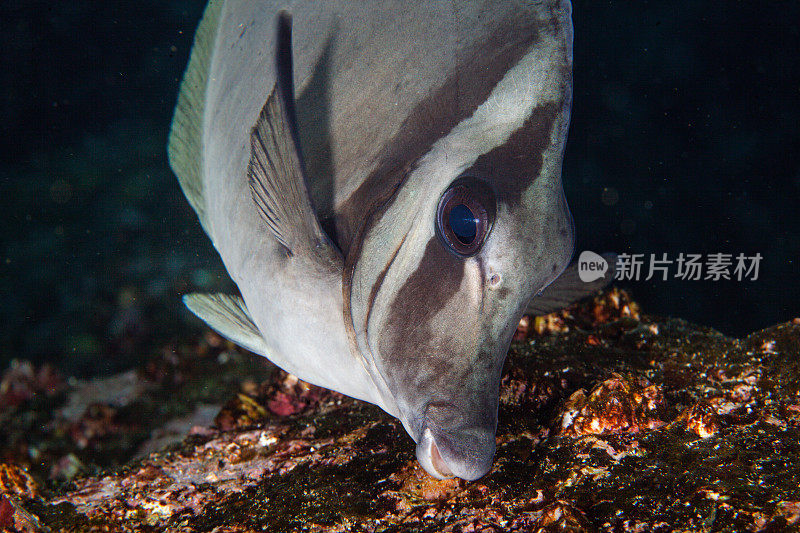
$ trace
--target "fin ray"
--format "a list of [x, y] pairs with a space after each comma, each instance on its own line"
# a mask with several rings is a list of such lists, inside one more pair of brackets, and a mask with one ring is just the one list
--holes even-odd
[[281, 13], [278, 20], [278, 32], [276, 61], [277, 81], [265, 104], [251, 133], [251, 156], [248, 168], [248, 176], [251, 195], [266, 224], [276, 238], [286, 249], [289, 257], [298, 252], [313, 252], [325, 258], [339, 257], [340, 253], [321, 227], [311, 204], [306, 182], [305, 169], [300, 148], [294, 104], [291, 55], [291, 22], [288, 14]]
[[202, 166], [203, 156], [203, 122], [205, 111], [205, 99], [210, 66], [224, 0], [210, 0], [206, 8], [195, 35], [190, 59], [182, 81], [174, 114], [170, 129], [167, 149], [169, 162], [187, 199], [197, 214], [202, 226], [208, 231], [203, 192]]

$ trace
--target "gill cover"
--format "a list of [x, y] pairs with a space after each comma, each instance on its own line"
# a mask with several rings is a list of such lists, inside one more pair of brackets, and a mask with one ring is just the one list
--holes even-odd
[[572, 37], [569, 2], [525, 4], [517, 18], [493, 29], [497, 38], [484, 47], [457, 49], [452, 63], [456, 82], [432, 92], [426, 105], [440, 109], [450, 127], [434, 133], [420, 131], [420, 136], [430, 141], [423, 154], [394, 171], [379, 201], [374, 202], [361, 220], [346, 257], [343, 284], [345, 318], [352, 343], [378, 387], [396, 403], [401, 421], [417, 443], [419, 461], [435, 476], [474, 479], [488, 472], [494, 455], [500, 373], [514, 329], [529, 300], [562, 273], [574, 249], [572, 221], [563, 196], [560, 173], [569, 119], [571, 92]]

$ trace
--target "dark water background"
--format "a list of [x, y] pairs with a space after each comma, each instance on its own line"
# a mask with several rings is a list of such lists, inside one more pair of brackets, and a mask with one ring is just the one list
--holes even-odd
[[[78, 1], [6, 0], [0, 4], [0, 122], [4, 131], [0, 143], [0, 369], [12, 358], [53, 361], [68, 373], [93, 374], [125, 369], [172, 338], [201, 329], [180, 304], [179, 295], [190, 290], [226, 290], [231, 284], [167, 165], [165, 143], [180, 77], [188, 58], [192, 36], [203, 7], [203, 1]], [[800, 315], [798, 282], [800, 167], [800, 39], [798, 2], [613, 2], [575, 1], [575, 61], [573, 118], [564, 167], [565, 189], [578, 231], [578, 249], [640, 253], [759, 253], [764, 257], [757, 282], [652, 281], [622, 282], [649, 313], [683, 317], [737, 336]]]

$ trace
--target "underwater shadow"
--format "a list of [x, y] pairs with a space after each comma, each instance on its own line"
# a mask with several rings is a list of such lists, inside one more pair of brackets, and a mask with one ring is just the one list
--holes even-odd
[[330, 67], [332, 51], [337, 28], [333, 27], [329, 33], [319, 59], [313, 70], [309, 81], [303, 91], [296, 99], [296, 110], [299, 134], [307, 172], [307, 184], [313, 205], [323, 228], [338, 246], [333, 218], [334, 210], [334, 194], [335, 182], [331, 149], [330, 128]]

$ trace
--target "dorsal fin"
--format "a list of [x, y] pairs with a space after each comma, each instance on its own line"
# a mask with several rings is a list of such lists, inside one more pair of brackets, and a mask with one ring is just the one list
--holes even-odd
[[305, 169], [300, 148], [295, 111], [292, 71], [291, 44], [291, 19], [287, 13], [281, 12], [278, 18], [278, 30], [276, 50], [276, 84], [268, 98], [251, 133], [251, 156], [248, 168], [249, 181], [252, 197], [267, 225], [276, 238], [286, 248], [288, 256], [309, 251], [326, 258], [340, 257], [338, 250], [322, 229], [311, 204], [306, 183]]
[[219, 294], [206, 294], [194, 293], [183, 296], [184, 304], [196, 315], [222, 336], [243, 347], [257, 354], [268, 357], [267, 348], [260, 332], [250, 316], [244, 301], [238, 296]]
[[190, 59], [182, 81], [168, 139], [168, 154], [170, 166], [177, 177], [182, 189], [190, 204], [196, 212], [203, 227], [207, 230], [202, 174], [203, 151], [203, 122], [208, 75], [224, 0], [210, 0], [205, 10], [195, 36]]

